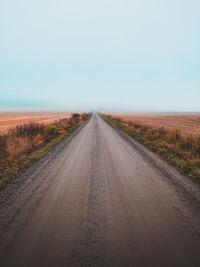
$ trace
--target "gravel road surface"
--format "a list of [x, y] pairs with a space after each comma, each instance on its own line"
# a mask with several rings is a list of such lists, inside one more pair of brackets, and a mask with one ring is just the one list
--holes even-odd
[[75, 266], [128, 267], [162, 267], [166, 266], [179, 267], [200, 267], [200, 188], [189, 179], [181, 175], [173, 168], [136, 142], [118, 130], [113, 128], [97, 115], [93, 116], [87, 124], [76, 131], [53, 149], [49, 154], [33, 165], [0, 192], [0, 267], [71, 267]]

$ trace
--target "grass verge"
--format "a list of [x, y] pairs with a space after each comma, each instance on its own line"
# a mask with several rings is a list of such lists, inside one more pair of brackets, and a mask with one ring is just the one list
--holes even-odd
[[46, 126], [42, 125], [32, 124], [20, 126], [15, 129], [11, 130], [7, 135], [1, 136], [0, 145], [0, 189], [4, 188], [7, 184], [13, 180], [19, 173], [31, 164], [31, 163], [40, 159], [56, 145], [59, 143], [78, 127], [87, 120], [88, 120], [91, 114], [85, 114], [81, 115], [75, 114], [69, 119], [63, 119], [54, 123]]
[[[181, 151], [177, 148], [178, 144], [174, 140], [172, 137], [169, 142], [166, 136], [175, 132], [166, 131], [162, 136], [158, 135], [158, 132], [164, 130], [155, 131], [155, 129], [149, 129], [145, 126], [139, 126], [138, 124], [136, 128], [134, 128], [132, 123], [131, 125], [124, 121], [118, 118], [113, 118], [108, 115], [101, 115], [105, 120], [113, 126], [120, 129], [134, 139], [157, 154], [162, 158], [172, 165], [176, 167], [182, 173], [192, 178], [195, 182], [200, 182], [200, 175], [199, 158], [197, 159], [191, 158], [191, 153], [189, 153], [190, 157], [188, 155], [185, 151]], [[136, 130], [140, 127], [140, 133]], [[152, 136], [156, 132], [157, 136]]]

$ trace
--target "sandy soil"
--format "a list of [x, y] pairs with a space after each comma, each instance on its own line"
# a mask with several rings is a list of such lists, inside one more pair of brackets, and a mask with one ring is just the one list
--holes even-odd
[[155, 127], [163, 127], [171, 129], [180, 129], [183, 133], [195, 135], [200, 135], [200, 114], [148, 114], [120, 114], [116, 114], [115, 117], [120, 117], [125, 120], [137, 122]]
[[62, 118], [70, 117], [71, 116], [70, 113], [58, 113], [52, 112], [46, 113], [48, 112], [42, 113], [11, 113], [5, 112], [7, 113], [1, 112], [0, 115], [0, 134], [4, 134], [5, 133], [10, 129], [16, 127], [16, 125], [28, 123], [33, 123], [31, 122], [37, 123], [48, 124], [53, 122]]

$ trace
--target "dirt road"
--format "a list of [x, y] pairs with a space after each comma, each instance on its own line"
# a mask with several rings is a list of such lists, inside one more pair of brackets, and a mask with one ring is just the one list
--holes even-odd
[[178, 266], [196, 267], [200, 265], [200, 189], [187, 178], [183, 177], [156, 156], [131, 139], [110, 126], [97, 116], [93, 116], [89, 122], [81, 129], [65, 140], [44, 158], [40, 162], [36, 163], [4, 190], [0, 192], [0, 266], [27, 267], [101, 266], [111, 266], [115, 267], [130, 266], [149, 267]]

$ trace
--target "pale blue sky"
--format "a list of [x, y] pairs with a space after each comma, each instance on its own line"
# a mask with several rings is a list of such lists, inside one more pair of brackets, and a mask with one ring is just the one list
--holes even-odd
[[96, 109], [101, 107], [105, 109], [159, 111], [200, 111], [200, 0], [98, 0], [0, 0], [0, 102], [1, 108], [14, 107], [57, 109]]

